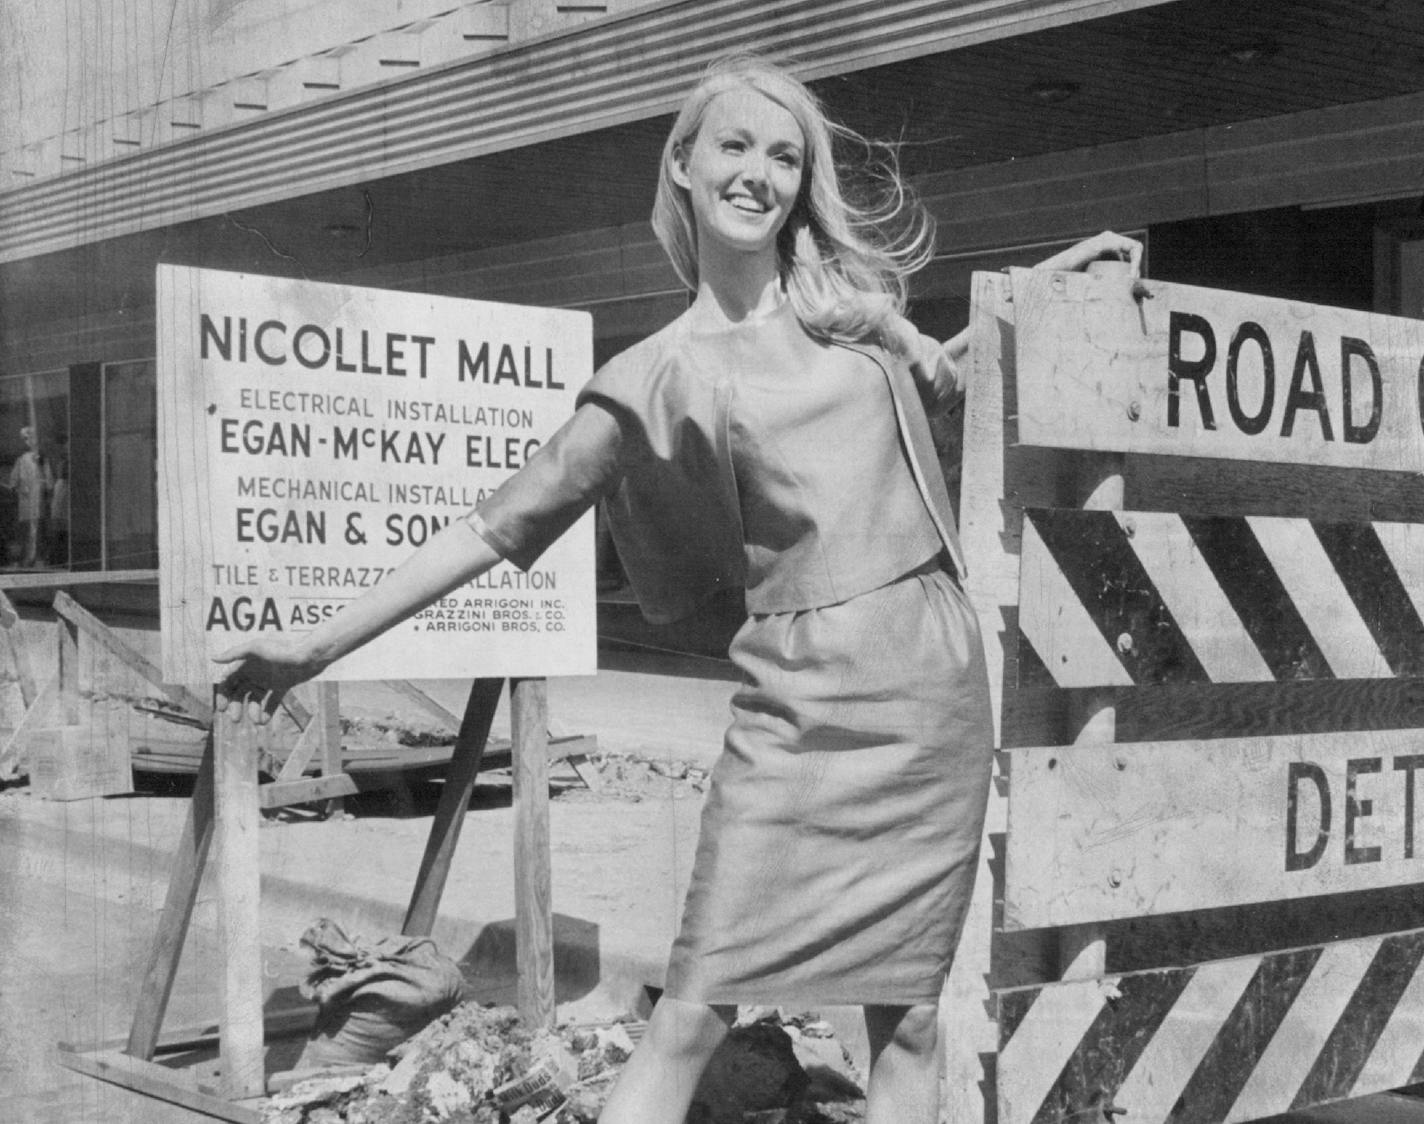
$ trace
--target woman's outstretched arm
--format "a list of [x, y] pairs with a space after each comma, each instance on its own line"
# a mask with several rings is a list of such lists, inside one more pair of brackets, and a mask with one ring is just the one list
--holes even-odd
[[228, 649], [216, 657], [218, 662], [236, 664], [217, 687], [218, 703], [233, 719], [241, 716], [243, 707], [254, 722], [266, 722], [288, 689], [317, 675], [329, 665], [498, 563], [502, 557], [463, 519], [453, 521], [405, 561], [372, 590], [343, 607], [341, 611], [298, 640], [257, 638]]
[[379, 583], [300, 640], [255, 639], [219, 654], [217, 661], [236, 664], [218, 687], [218, 701], [236, 718], [245, 706], [254, 721], [262, 722], [274, 712], [285, 691], [323, 671], [327, 666], [505, 559], [525, 570], [620, 477], [621, 428], [613, 413], [598, 405], [583, 405], [526, 464], [466, 518], [454, 520]]

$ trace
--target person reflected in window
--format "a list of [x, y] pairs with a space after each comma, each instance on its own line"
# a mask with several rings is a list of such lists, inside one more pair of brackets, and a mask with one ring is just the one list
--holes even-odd
[[20, 567], [33, 568], [40, 564], [39, 552], [48, 502], [53, 484], [51, 469], [41, 448], [36, 430], [33, 426], [23, 426], [19, 432], [25, 448], [13, 465], [5, 486], [17, 496], [16, 531]]

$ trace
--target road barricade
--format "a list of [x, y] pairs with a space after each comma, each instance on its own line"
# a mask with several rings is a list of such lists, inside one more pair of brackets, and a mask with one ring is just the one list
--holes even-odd
[[[1006, 1124], [1101, 1120], [1222, 1122], [1253, 1119], [1424, 1081], [1424, 907], [1413, 887], [1423, 876], [1424, 683], [1424, 322], [1150, 281], [1110, 269], [1081, 275], [1025, 271], [975, 276], [962, 519], [972, 596], [986, 632], [1001, 753], [977, 918], [989, 935], [966, 936], [968, 962], [987, 978], [997, 1040], [978, 1054], [985, 1117]], [[967, 1088], [971, 1063], [951, 1053], [951, 1087]], [[969, 970], [956, 968], [958, 995], [970, 994]]]

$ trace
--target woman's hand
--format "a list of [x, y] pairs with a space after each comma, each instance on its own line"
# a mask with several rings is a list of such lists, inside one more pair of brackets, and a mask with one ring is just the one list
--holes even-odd
[[265, 724], [275, 712], [288, 690], [320, 673], [328, 665], [303, 653], [298, 646], [288, 641], [261, 638], [245, 642], [216, 656], [216, 663], [237, 663], [216, 688], [218, 709], [225, 711], [230, 720], [239, 721], [245, 713], [254, 724]]
[[1062, 271], [1080, 271], [1092, 262], [1103, 259], [1129, 262], [1132, 277], [1140, 276], [1143, 243], [1138, 240], [1109, 231], [1106, 231], [1082, 241], [1036, 264], [1034, 268]]

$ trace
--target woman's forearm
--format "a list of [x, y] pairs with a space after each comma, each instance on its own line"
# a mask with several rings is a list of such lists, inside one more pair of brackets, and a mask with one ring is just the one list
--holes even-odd
[[368, 592], [345, 606], [341, 611], [308, 634], [301, 646], [304, 657], [324, 667], [388, 630], [396, 624], [499, 563], [502, 558], [463, 519], [453, 521]]

